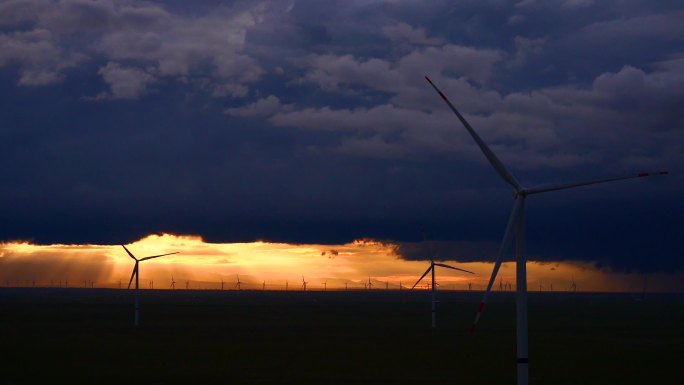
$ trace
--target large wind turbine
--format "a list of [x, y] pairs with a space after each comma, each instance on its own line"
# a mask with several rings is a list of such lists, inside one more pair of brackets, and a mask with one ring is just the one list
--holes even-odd
[[135, 277], [135, 305], [134, 326], [137, 327], [139, 326], [140, 294], [139, 287], [139, 263], [143, 261], [164, 256], [174, 254], [178, 254], [178, 252], [175, 252], [158, 255], [150, 256], [138, 259], [127, 249], [125, 245], [121, 245], [125, 250], [130, 257], [135, 260], [135, 263], [130, 280], [129, 281], [128, 288], [130, 289], [132, 282]]
[[495, 262], [494, 268], [472, 327], [473, 331], [480, 318], [502, 262], [503, 255], [515, 236], [516, 264], [516, 316], [517, 350], [517, 377], [519, 385], [528, 385], [528, 333], [526, 263], [525, 248], [525, 199], [531, 195], [595, 184], [650, 176], [667, 175], [666, 171], [654, 173], [639, 173], [608, 178], [541, 186], [529, 188], [523, 187], [496, 156], [448, 99], [426, 75], [428, 82], [446, 103], [475, 141], [491, 165], [503, 180], [513, 187], [515, 200]]
[[430, 266], [416, 282], [410, 290], [413, 290], [422, 280], [428, 273], [432, 272], [431, 276], [432, 308], [432, 328], [436, 328], [436, 305], [437, 301], [436, 296], [435, 268], [435, 266], [451, 269], [468, 273], [473, 274], [473, 272], [466, 270], [454, 267], [440, 263], [436, 263], [431, 257], [430, 262]]

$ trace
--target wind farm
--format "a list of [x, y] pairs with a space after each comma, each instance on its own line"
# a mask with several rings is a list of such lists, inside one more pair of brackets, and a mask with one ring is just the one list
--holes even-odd
[[248, 1], [0, 0], [0, 245], [0, 384], [192, 384], [405, 385], [680, 384], [684, 341], [684, 257], [679, 247], [684, 228], [684, 5], [675, 1], [622, 0], [498, 1]]

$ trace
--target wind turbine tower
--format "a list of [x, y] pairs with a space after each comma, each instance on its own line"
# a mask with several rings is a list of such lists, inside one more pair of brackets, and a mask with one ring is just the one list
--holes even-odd
[[474, 274], [473, 272], [466, 270], [454, 267], [440, 263], [436, 263], [431, 257], [430, 262], [430, 266], [416, 282], [411, 289], [412, 290], [418, 285], [427, 274], [431, 272], [431, 302], [432, 324], [431, 324], [433, 329], [436, 328], [436, 305], [437, 301], [436, 296], [435, 267], [436, 266], [464, 272]]
[[636, 178], [668, 175], [667, 171], [652, 173], [637, 173], [630, 175], [551, 185], [546, 185], [529, 188], [522, 186], [475, 131], [461, 114], [435, 84], [426, 76], [425, 78], [456, 116], [479, 147], [490, 164], [504, 181], [513, 188], [515, 200], [487, 287], [484, 293], [482, 301], [471, 329], [475, 328], [485, 307], [488, 296], [494, 283], [502, 262], [503, 255], [507, 252], [509, 246], [515, 237], [516, 271], [516, 315], [517, 381], [518, 385], [527, 385], [529, 376], [528, 361], [528, 320], [527, 297], [527, 280], [525, 246], [525, 204], [526, 198], [532, 195], [590, 185]]
[[178, 254], [178, 252], [167, 253], [163, 254], [146, 257], [138, 259], [127, 249], [125, 245], [121, 245], [127, 253], [135, 262], [131, 277], [129, 281], [128, 287], [129, 289], [135, 277], [135, 295], [134, 326], [137, 327], [139, 326], [140, 298], [139, 279], [139, 264], [144, 261], [168, 255]]

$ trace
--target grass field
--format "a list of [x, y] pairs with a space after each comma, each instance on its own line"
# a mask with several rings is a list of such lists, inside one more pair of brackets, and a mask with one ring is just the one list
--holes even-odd
[[[310, 292], [145, 290], [142, 294], [141, 328], [133, 329], [132, 291], [102, 289], [24, 289], [0, 288], [0, 328], [2, 349], [0, 384], [93, 383], [193, 384], [198, 383], [268, 384], [279, 383], [316, 384], [515, 384], [514, 294], [494, 293], [477, 333], [466, 332], [482, 294], [442, 291], [437, 330], [430, 330], [429, 292], [388, 291]], [[531, 384], [684, 384], [684, 375], [679, 366], [684, 354], [684, 295], [530, 293], [530, 374]]]

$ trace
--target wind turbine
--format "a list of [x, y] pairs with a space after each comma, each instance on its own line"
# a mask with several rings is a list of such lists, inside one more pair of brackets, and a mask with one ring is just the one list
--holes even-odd
[[266, 284], [265, 281], [265, 279], [262, 284], [262, 291], [265, 291]]
[[451, 269], [468, 273], [473, 274], [473, 272], [466, 270], [454, 267], [440, 263], [436, 263], [431, 257], [430, 262], [430, 266], [416, 282], [410, 290], [413, 290], [422, 280], [428, 273], [432, 272], [431, 277], [431, 291], [432, 296], [431, 300], [432, 322], [432, 328], [436, 328], [436, 305], [437, 301], [436, 296], [435, 268], [435, 266]]
[[222, 277], [221, 278], [221, 291], [225, 290], [224, 289], [224, 281]]
[[572, 292], [576, 292], [577, 290], [577, 286], [573, 276], [572, 278], [571, 289]]
[[174, 279], [173, 275], [171, 275], [171, 283], [170, 288], [173, 290], [175, 290], [175, 286], [176, 282]]
[[302, 276], [302, 287], [303, 291], [306, 291], [307, 287], [307, 283], [309, 283], [305, 281], [304, 276]]
[[237, 282], [236, 283], [235, 288], [237, 288], [237, 290], [241, 290], [241, 282], [239, 276], [239, 274], [236, 274], [237, 278]]
[[372, 290], [372, 288], [373, 284], [372, 284], [370, 276], [369, 275], [367, 286], [366, 286], [368, 290]]
[[324, 291], [327, 291], [327, 280], [323, 282], [324, 287]]
[[491, 165], [503, 180], [513, 187], [515, 200], [496, 259], [493, 270], [471, 330], [475, 328], [485, 307], [487, 299], [502, 262], [503, 256], [515, 236], [516, 243], [516, 319], [517, 349], [517, 381], [519, 385], [528, 385], [528, 340], [527, 281], [525, 247], [525, 199], [531, 195], [589, 185], [650, 176], [667, 175], [667, 170], [655, 173], [640, 173], [615, 177], [527, 188], [522, 186], [518, 181], [507, 169], [449, 100], [426, 75], [425, 78], [457, 117], [472, 137]]
[[178, 254], [178, 252], [166, 253], [164, 254], [151, 256], [138, 259], [127, 249], [125, 245], [121, 245], [130, 257], [136, 261], [134, 267], [128, 286], [129, 290], [134, 278], [135, 278], [135, 305], [134, 326], [138, 328], [139, 324], [140, 296], [139, 285], [139, 263], [143, 261], [164, 256], [174, 254]]

